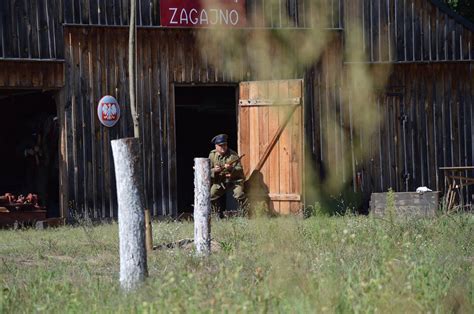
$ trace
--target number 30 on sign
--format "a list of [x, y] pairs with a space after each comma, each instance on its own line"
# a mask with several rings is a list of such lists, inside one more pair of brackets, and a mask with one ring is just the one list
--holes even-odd
[[103, 125], [107, 127], [113, 127], [118, 121], [120, 117], [120, 108], [118, 103], [116, 99], [112, 96], [107, 95], [102, 98], [99, 102], [97, 109], [98, 118]]

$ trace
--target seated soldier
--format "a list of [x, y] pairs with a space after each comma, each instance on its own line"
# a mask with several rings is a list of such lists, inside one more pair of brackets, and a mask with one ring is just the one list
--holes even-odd
[[215, 145], [215, 149], [210, 152], [209, 157], [211, 164], [211, 201], [214, 208], [219, 208], [219, 199], [228, 189], [232, 189], [234, 198], [239, 202], [239, 210], [244, 210], [247, 200], [244, 191], [244, 184], [245, 178], [243, 169], [238, 154], [227, 146], [227, 142], [228, 136], [225, 134], [219, 134], [210, 141]]

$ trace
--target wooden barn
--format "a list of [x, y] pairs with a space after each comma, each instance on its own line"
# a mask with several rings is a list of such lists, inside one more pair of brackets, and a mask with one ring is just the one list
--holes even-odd
[[[230, 145], [244, 154], [243, 163], [247, 175], [253, 173], [265, 188], [271, 209], [280, 214], [298, 213], [320, 197], [351, 191], [362, 195], [365, 207], [370, 193], [389, 190], [413, 191], [420, 185], [436, 190], [444, 190], [444, 177], [439, 167], [474, 166], [474, 25], [453, 12], [439, 0], [219, 0], [205, 6], [198, 1], [156, 0], [137, 0], [137, 101], [139, 112], [146, 204], [155, 216], [174, 217], [193, 208], [193, 157], [207, 157], [212, 136], [224, 132], [230, 135]], [[130, 12], [128, 0], [5, 0], [0, 2], [0, 107], [3, 112], [0, 127], [0, 192], [25, 193], [25, 187], [42, 195], [51, 215], [69, 218], [85, 214], [97, 219], [117, 217], [117, 209], [111, 140], [133, 135], [128, 92], [128, 27]], [[97, 116], [97, 103], [105, 95], [114, 95], [121, 107], [121, 120], [113, 127], [103, 127]], [[465, 199], [472, 200], [472, 190], [465, 190]], [[28, 155], [35, 143], [43, 148]]]

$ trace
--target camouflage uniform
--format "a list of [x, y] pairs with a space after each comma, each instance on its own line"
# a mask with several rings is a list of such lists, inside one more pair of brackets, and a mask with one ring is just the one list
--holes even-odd
[[[222, 156], [215, 151], [217, 150], [212, 150], [209, 155], [209, 158], [211, 162], [211, 201], [215, 203], [225, 192], [229, 188], [233, 188], [233, 197], [240, 203], [245, 202], [244, 184], [245, 178], [242, 166], [239, 161], [232, 165], [232, 170], [230, 171], [231, 177], [226, 177], [227, 170], [224, 169], [224, 165], [231, 163], [238, 159], [239, 157], [235, 151], [228, 149], [226, 153]], [[219, 166], [223, 169], [219, 173], [215, 173], [214, 168], [215, 166]]]

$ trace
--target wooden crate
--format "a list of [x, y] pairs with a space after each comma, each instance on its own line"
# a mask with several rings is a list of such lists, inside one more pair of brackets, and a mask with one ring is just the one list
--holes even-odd
[[[393, 192], [394, 198], [393, 203], [395, 212], [397, 216], [434, 217], [439, 204], [439, 192], [426, 192], [422, 194], [415, 192]], [[387, 201], [387, 197], [389, 193], [372, 193], [370, 203], [370, 213], [379, 217], [383, 217], [387, 212], [389, 205]]]

